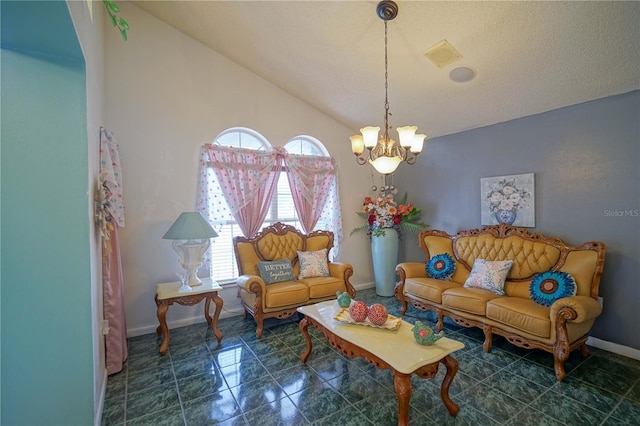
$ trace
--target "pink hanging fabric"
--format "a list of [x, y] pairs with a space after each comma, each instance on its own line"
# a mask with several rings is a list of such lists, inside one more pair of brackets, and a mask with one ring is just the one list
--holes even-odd
[[[270, 191], [262, 190], [259, 184], [255, 189], [255, 197], [247, 215], [254, 217], [256, 226], [252, 228], [241, 228], [245, 237], [251, 237], [257, 233], [265, 218], [277, 183], [279, 170], [292, 171], [293, 177], [288, 176], [289, 184], [299, 218], [306, 232], [310, 232], [320, 221], [324, 229], [334, 232], [334, 246], [329, 256], [331, 260], [337, 258], [342, 237], [342, 223], [337, 171], [334, 158], [310, 156], [303, 156], [287, 153], [283, 147], [275, 147], [270, 151], [243, 149], [206, 144], [201, 149], [198, 176], [198, 187], [196, 208], [218, 230], [229, 221], [239, 222], [236, 205], [246, 206], [246, 196], [252, 196], [252, 190], [240, 191], [240, 198], [236, 191], [241, 185], [230, 176], [249, 174], [244, 168], [249, 164], [259, 162], [262, 166], [253, 164], [251, 174], [263, 176], [254, 178], [260, 182], [268, 178], [268, 184], [273, 186]], [[229, 192], [233, 197], [229, 198], [217, 176], [221, 172], [225, 181], [224, 185], [236, 189]], [[210, 250], [205, 256], [205, 265], [210, 265]], [[256, 216], [259, 208], [265, 215]], [[232, 161], [229, 157], [237, 157]]]
[[260, 230], [269, 210], [272, 197], [275, 190], [280, 172], [282, 170], [284, 157], [282, 148], [271, 151], [262, 151], [212, 145], [205, 145], [208, 157], [209, 164], [215, 175], [233, 216], [238, 223], [245, 237], [250, 238]]
[[107, 374], [110, 375], [121, 371], [128, 356], [126, 330], [126, 322], [124, 312], [124, 298], [122, 270], [118, 236], [118, 224], [110, 223], [106, 225], [109, 232], [108, 249], [103, 252], [102, 264], [103, 278], [103, 295], [104, 319], [108, 321], [109, 331], [105, 338], [106, 350], [106, 364]]
[[98, 190], [99, 206], [96, 213], [101, 237], [103, 242], [102, 265], [103, 299], [103, 315], [109, 326], [109, 333], [105, 336], [106, 366], [108, 376], [121, 371], [127, 358], [126, 324], [124, 302], [124, 290], [118, 233], [118, 227], [124, 227], [124, 209], [122, 193], [122, 171], [118, 151], [118, 146], [113, 137], [113, 133], [101, 127], [100, 152], [100, 186]]
[[286, 161], [290, 188], [297, 213], [304, 231], [308, 233], [314, 229], [320, 217], [335, 180], [335, 160], [329, 157], [309, 156], [289, 154]]

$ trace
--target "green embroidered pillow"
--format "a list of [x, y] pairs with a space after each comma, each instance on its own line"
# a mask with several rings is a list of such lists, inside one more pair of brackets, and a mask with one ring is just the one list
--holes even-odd
[[264, 280], [265, 284], [269, 284], [286, 281], [294, 281], [295, 279], [290, 259], [289, 258], [280, 260], [267, 262], [258, 262], [258, 267], [261, 278]]

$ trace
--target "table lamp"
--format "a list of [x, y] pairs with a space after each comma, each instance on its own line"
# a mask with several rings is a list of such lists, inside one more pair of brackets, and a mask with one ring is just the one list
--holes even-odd
[[175, 221], [162, 238], [165, 239], [173, 240], [172, 245], [174, 249], [178, 254], [180, 258], [180, 262], [182, 266], [188, 274], [186, 281], [189, 286], [197, 286], [202, 284], [201, 280], [197, 277], [197, 271], [202, 263], [202, 257], [210, 245], [210, 239], [219, 236], [216, 232], [199, 212], [183, 212]]

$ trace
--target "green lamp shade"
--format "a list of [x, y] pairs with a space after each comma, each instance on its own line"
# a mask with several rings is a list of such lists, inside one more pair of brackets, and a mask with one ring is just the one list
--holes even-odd
[[205, 239], [213, 238], [219, 236], [211, 226], [203, 217], [199, 212], [183, 212], [176, 220], [162, 238], [172, 240], [182, 240]]

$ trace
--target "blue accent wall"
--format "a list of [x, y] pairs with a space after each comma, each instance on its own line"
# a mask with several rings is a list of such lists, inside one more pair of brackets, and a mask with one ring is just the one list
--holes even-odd
[[[634, 91], [482, 128], [438, 138], [428, 142], [416, 165], [400, 169], [395, 179], [396, 186], [409, 193], [411, 201], [424, 210], [423, 218], [432, 228], [454, 233], [460, 230], [480, 227], [480, 178], [528, 173], [535, 173], [535, 227], [529, 230], [562, 238], [567, 244], [576, 245], [595, 240], [604, 242], [608, 247], [600, 288], [604, 309], [602, 314], [595, 322], [591, 335], [602, 340], [640, 350], [640, 335], [637, 326], [640, 321], [640, 293], [638, 282], [640, 267], [640, 91]], [[415, 236], [404, 240], [403, 249], [405, 259], [424, 260]]]
[[85, 67], [66, 3], [58, 2], [2, 2], [1, 99], [1, 204], [1, 358], [1, 423], [8, 425], [86, 425], [93, 423], [94, 407], [89, 219]]

